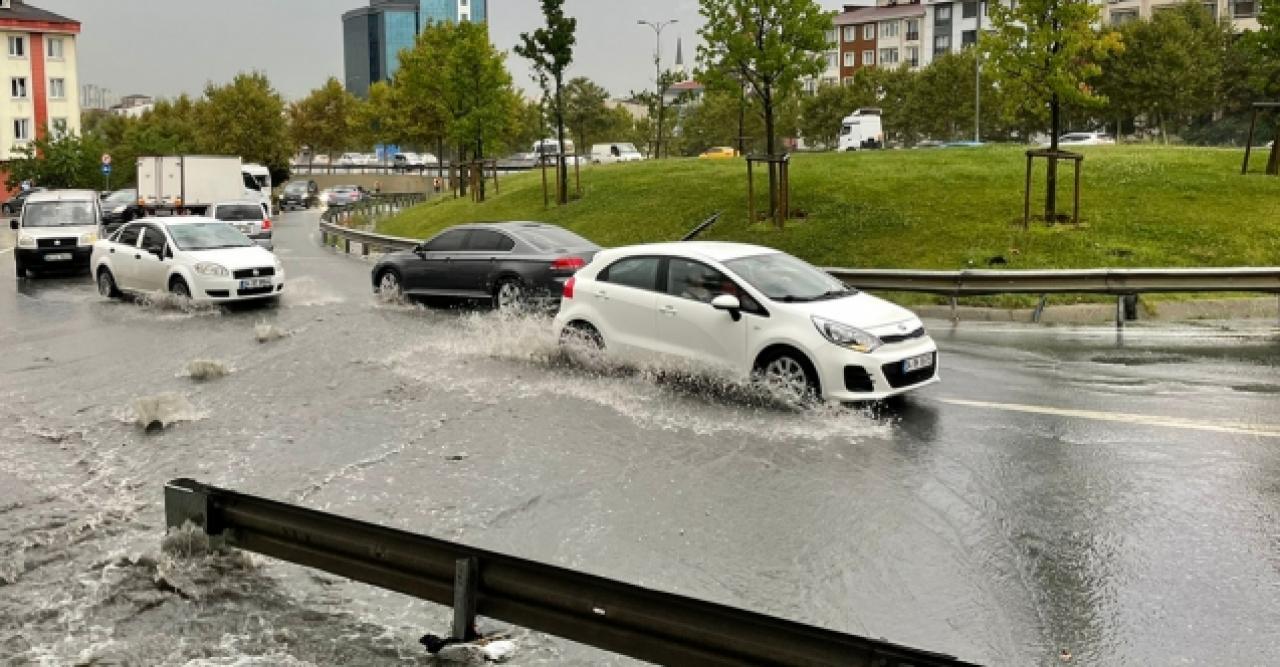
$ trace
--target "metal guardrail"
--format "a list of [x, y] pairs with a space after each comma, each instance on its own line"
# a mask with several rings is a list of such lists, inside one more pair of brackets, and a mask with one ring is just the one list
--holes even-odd
[[953, 297], [1001, 294], [1102, 294], [1125, 296], [1147, 293], [1191, 292], [1253, 292], [1280, 293], [1280, 268], [1112, 269], [1068, 270], [995, 270], [929, 271], [828, 268], [827, 272], [853, 286], [863, 289], [930, 293]]
[[168, 527], [179, 528], [190, 522], [226, 544], [455, 608], [455, 639], [472, 640], [477, 614], [646, 661], [677, 665], [826, 665], [891, 667], [967, 665], [953, 657], [816, 627], [454, 543], [180, 479], [165, 486], [165, 513]]
[[[398, 175], [447, 176], [450, 170], [450, 163], [446, 161], [442, 166], [434, 163], [428, 166], [403, 168], [388, 164], [369, 164], [357, 165], [335, 164], [295, 164], [290, 166], [290, 173], [294, 175], [385, 175], [389, 176]], [[537, 166], [533, 161], [498, 161], [497, 171], [511, 173], [530, 171]]]

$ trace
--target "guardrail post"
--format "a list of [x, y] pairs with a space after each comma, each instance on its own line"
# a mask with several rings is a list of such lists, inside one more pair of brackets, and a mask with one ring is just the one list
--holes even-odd
[[456, 641], [467, 642], [477, 638], [475, 623], [476, 616], [479, 562], [477, 558], [471, 557], [455, 560], [454, 599], [454, 614], [452, 636]]
[[1037, 324], [1041, 322], [1044, 311], [1047, 305], [1048, 295], [1044, 294], [1040, 296], [1038, 304], [1033, 313], [1033, 317], [1032, 322]]
[[953, 296], [950, 299], [951, 318], [952, 322], [959, 322], [959, 319], [957, 309], [958, 305], [958, 301], [957, 297]]
[[348, 237], [344, 241], [344, 252], [349, 255], [351, 251], [351, 241]]
[[1122, 295], [1117, 297], [1116, 314], [1116, 329], [1124, 329], [1125, 309], [1125, 296]]

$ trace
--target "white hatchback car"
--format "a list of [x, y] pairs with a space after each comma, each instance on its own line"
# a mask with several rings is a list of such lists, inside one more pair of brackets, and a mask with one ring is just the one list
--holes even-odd
[[203, 217], [181, 217], [177, 218], [152, 218], [135, 221], [120, 228], [110, 238], [97, 241], [93, 247], [90, 263], [100, 293], [105, 297], [118, 297], [122, 293], [168, 292], [198, 302], [213, 303], [276, 298], [283, 291], [285, 278], [283, 266], [273, 253], [259, 246], [229, 223]]
[[815, 395], [836, 402], [859, 402], [885, 399], [938, 381], [938, 351], [919, 318], [902, 307], [849, 288], [830, 275], [788, 254], [760, 246], [710, 242], [690, 242], [626, 247], [601, 252], [566, 284], [555, 326], [561, 341], [583, 340], [628, 359], [654, 355], [673, 356], [722, 369], [739, 378], [755, 377], [797, 396]]

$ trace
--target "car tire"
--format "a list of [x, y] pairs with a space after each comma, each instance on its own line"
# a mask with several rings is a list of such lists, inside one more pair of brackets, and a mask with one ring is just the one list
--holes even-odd
[[604, 340], [598, 329], [589, 323], [581, 321], [573, 321], [566, 325], [561, 333], [559, 342], [562, 347], [573, 347], [578, 346], [597, 351], [603, 351], [606, 347]]
[[393, 269], [384, 269], [378, 276], [377, 280], [378, 288], [378, 297], [384, 301], [391, 302], [399, 301], [404, 299], [404, 293], [402, 279], [399, 273]]
[[817, 372], [811, 361], [803, 354], [791, 348], [778, 348], [761, 357], [757, 362], [753, 375], [757, 383], [786, 402], [795, 405], [810, 405], [820, 401], [821, 388]]
[[15, 271], [17, 279], [25, 279], [27, 275], [27, 271], [25, 266], [15, 258]]
[[169, 290], [172, 295], [179, 298], [191, 299], [191, 291], [186, 281], [180, 277], [175, 277], [170, 281]]
[[528, 307], [528, 297], [527, 290], [522, 281], [517, 278], [503, 278], [498, 281], [494, 288], [492, 298], [492, 308], [500, 313], [507, 313], [520, 312]]
[[103, 267], [98, 270], [97, 283], [99, 294], [105, 298], [110, 299], [115, 299], [120, 298], [121, 294], [114, 280], [114, 276], [109, 269]]

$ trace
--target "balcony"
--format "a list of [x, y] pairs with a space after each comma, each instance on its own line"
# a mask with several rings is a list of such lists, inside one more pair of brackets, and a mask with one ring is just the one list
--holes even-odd
[[920, 33], [917, 31], [909, 31], [905, 33], [905, 41], [919, 41], [920, 37]]

